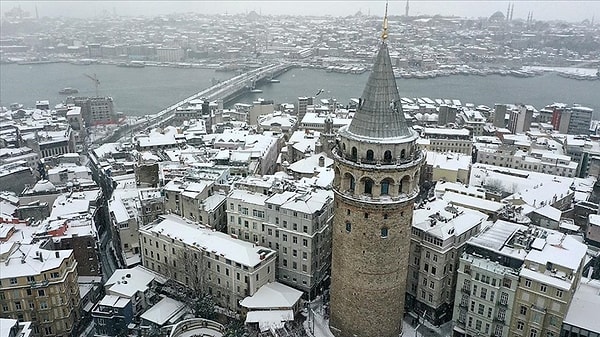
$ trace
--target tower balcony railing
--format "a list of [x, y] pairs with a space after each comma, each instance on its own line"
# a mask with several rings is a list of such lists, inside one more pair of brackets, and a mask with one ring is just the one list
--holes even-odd
[[415, 188], [408, 193], [401, 193], [395, 196], [387, 195], [374, 196], [373, 194], [357, 193], [353, 190], [349, 189], [341, 191], [336, 187], [334, 187], [334, 190], [344, 196], [344, 197], [353, 199], [360, 202], [385, 203], [387, 202], [392, 203], [396, 203], [415, 198], [419, 192], [419, 188]]
[[378, 159], [363, 157], [360, 158], [352, 155], [353, 154], [341, 152], [338, 148], [333, 150], [334, 155], [340, 159], [341, 161], [351, 165], [361, 165], [370, 166], [374, 168], [378, 168], [383, 167], [388, 168], [407, 168], [411, 167], [420, 162], [425, 158], [425, 152], [422, 150], [417, 150], [410, 156], [402, 158], [390, 158], [389, 160], [383, 159]]

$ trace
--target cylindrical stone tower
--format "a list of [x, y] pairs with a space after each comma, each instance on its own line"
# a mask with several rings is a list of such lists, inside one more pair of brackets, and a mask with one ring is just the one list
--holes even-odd
[[335, 176], [334, 184], [335, 206], [332, 239], [332, 269], [330, 329], [337, 337], [396, 337], [401, 334], [414, 199], [418, 193], [418, 177], [426, 155], [416, 147], [417, 132], [406, 126], [386, 41], [388, 24], [384, 23], [384, 34], [373, 69], [365, 88], [356, 113], [350, 125], [339, 130], [339, 138], [333, 151]]

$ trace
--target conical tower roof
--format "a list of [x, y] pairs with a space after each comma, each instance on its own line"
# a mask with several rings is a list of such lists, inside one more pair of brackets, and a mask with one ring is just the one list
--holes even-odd
[[387, 138], [403, 138], [412, 134], [406, 124], [394, 75], [386, 41], [384, 38], [381, 44], [371, 73], [368, 80], [360, 101], [359, 106], [348, 128], [349, 132], [360, 137], [384, 139]]

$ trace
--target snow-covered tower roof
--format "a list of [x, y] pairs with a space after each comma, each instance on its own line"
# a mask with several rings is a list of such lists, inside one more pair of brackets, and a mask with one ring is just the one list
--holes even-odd
[[401, 138], [412, 135], [406, 124], [400, 101], [398, 90], [392, 67], [392, 63], [385, 39], [381, 43], [374, 65], [360, 100], [358, 108], [351, 123], [348, 128], [349, 132], [355, 135], [370, 138]]

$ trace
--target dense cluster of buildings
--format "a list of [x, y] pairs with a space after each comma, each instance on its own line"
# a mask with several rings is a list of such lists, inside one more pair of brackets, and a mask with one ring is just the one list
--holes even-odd
[[452, 100], [399, 97], [388, 44], [387, 17], [373, 69], [361, 98], [342, 108], [336, 101], [299, 96], [297, 104], [261, 101], [224, 110], [221, 103], [196, 100], [177, 110], [172, 125], [153, 128], [113, 143], [95, 144], [85, 141], [86, 127], [110, 119], [104, 112], [92, 109], [94, 98], [51, 109], [48, 102], [39, 102], [35, 109], [3, 109], [0, 148], [0, 253], [0, 311], [2, 331], [40, 336], [185, 335], [194, 331], [199, 335], [221, 336], [228, 327], [200, 317], [201, 302], [209, 297], [221, 318], [242, 319], [250, 331], [281, 337], [300, 327], [302, 304], [319, 297], [326, 305], [322, 308], [334, 336], [399, 336], [404, 317], [437, 325], [452, 321], [455, 336], [570, 336], [579, 332], [600, 333], [591, 309], [600, 306], [599, 283], [586, 272], [597, 259], [600, 236], [599, 202], [600, 142], [590, 108], [553, 104], [539, 111], [528, 105], [497, 104], [493, 109]]
[[[39, 12], [40, 19], [26, 14], [19, 8], [13, 8], [19, 14], [3, 16], [3, 39], [0, 43], [1, 59], [6, 62], [26, 62], [71, 61], [78, 63], [102, 62], [134, 67], [157, 65], [189, 66], [193, 64], [215, 67], [226, 71], [255, 66], [257, 62], [279, 59], [295, 60], [310, 66], [341, 72], [363, 72], [370, 66], [381, 18], [361, 12], [345, 17], [304, 17], [300, 20], [286, 16], [266, 16], [253, 11], [245, 14], [226, 14], [180, 13], [175, 16], [129, 18], [113, 13], [85, 19], [71, 18], [50, 18]], [[390, 33], [390, 54], [397, 76], [422, 78], [447, 75], [452, 73], [475, 74], [499, 73], [504, 75], [529, 76], [531, 72], [519, 70], [523, 65], [534, 64], [557, 66], [584, 64], [599, 59], [598, 26], [589, 21], [582, 23], [544, 22], [498, 12], [487, 18], [466, 18], [437, 16], [399, 16], [403, 13], [390, 13], [390, 21], [397, 29]], [[585, 78], [596, 79], [595, 73]]]

